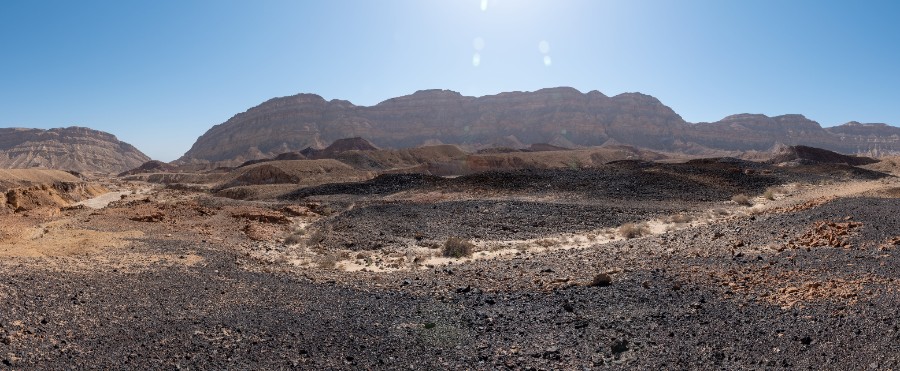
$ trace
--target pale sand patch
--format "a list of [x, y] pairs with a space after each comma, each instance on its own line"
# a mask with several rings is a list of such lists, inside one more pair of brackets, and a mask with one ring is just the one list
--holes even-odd
[[74, 228], [63, 221], [56, 221], [36, 226], [26, 227], [21, 224], [18, 230], [5, 229], [0, 237], [0, 256], [9, 257], [41, 257], [46, 256], [59, 257], [92, 255], [109, 248], [121, 248], [131, 243], [130, 239], [142, 237], [144, 232], [136, 231], [106, 232], [93, 230]]
[[124, 196], [133, 195], [142, 195], [149, 194], [152, 189], [150, 188], [139, 188], [134, 190], [122, 191], [108, 192], [99, 196], [84, 200], [73, 205], [82, 205], [89, 208], [96, 209], [101, 209], [107, 207], [112, 202], [121, 200]]

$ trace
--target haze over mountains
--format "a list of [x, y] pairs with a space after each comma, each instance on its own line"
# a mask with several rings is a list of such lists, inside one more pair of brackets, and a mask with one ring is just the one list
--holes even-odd
[[427, 90], [387, 100], [373, 106], [357, 106], [343, 100], [327, 101], [318, 95], [304, 94], [272, 99], [235, 116], [205, 133], [177, 163], [207, 163], [234, 164], [312, 147], [322, 147], [338, 139], [350, 137], [362, 137], [383, 148], [402, 148], [441, 143], [469, 145], [474, 148], [493, 146], [519, 146], [535, 143], [550, 143], [567, 147], [623, 144], [658, 150], [700, 154], [707, 150], [764, 151], [779, 145], [807, 145], [847, 153], [887, 152], [900, 150], [900, 129], [882, 124], [862, 124], [854, 122], [827, 129], [801, 115], [768, 116], [745, 114], [733, 115], [713, 123], [692, 124], [685, 121], [674, 111], [652, 96], [636, 93], [628, 93], [609, 97], [597, 91], [582, 93], [573, 88], [561, 87], [529, 92], [511, 92], [473, 98], [448, 90]]

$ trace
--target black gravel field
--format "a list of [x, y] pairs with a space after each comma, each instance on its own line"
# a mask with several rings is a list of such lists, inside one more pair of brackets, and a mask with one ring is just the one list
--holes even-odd
[[[798, 211], [738, 217], [718, 223], [580, 249], [519, 253], [511, 257], [385, 273], [304, 269], [252, 260], [233, 244], [194, 239], [141, 237], [126, 252], [168, 256], [199, 255], [198, 264], [151, 264], [132, 267], [96, 263], [93, 257], [5, 259], [0, 265], [0, 369], [712, 369], [900, 369], [900, 251], [900, 229], [900, 198], [852, 197]], [[726, 184], [728, 197], [736, 190], [752, 191], [792, 179], [779, 173], [734, 172], [721, 163], [713, 164], [726, 170], [683, 178], [707, 187], [691, 192], [670, 181], [673, 200], [647, 198], [615, 204], [615, 196], [543, 205], [536, 202], [487, 200], [442, 202], [438, 204], [373, 202], [323, 219], [338, 235], [359, 226], [366, 232], [441, 234], [440, 221], [445, 227], [502, 238], [551, 233], [561, 229], [615, 225], [635, 217], [698, 209], [720, 201], [715, 184]], [[847, 246], [801, 246], [808, 236], [821, 232], [818, 222], [837, 222]], [[469, 212], [485, 207], [487, 217], [468, 224], [453, 221], [454, 209]], [[632, 195], [646, 194], [645, 184], [633, 180]], [[439, 187], [457, 187], [475, 178], [457, 178]], [[541, 182], [513, 189], [535, 194]], [[873, 176], [840, 169], [840, 177]], [[402, 220], [431, 220], [406, 229]], [[549, 187], [569, 187], [554, 174]], [[88, 268], [66, 269], [71, 261]], [[596, 192], [615, 188], [597, 185]], [[111, 249], [109, 256], [127, 253]]]

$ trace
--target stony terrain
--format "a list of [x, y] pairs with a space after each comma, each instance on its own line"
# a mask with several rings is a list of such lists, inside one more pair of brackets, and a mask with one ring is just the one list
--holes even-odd
[[69, 127], [45, 130], [14, 128], [0, 128], [0, 168], [46, 168], [89, 173], [115, 174], [136, 167], [150, 159], [131, 145], [120, 141], [112, 134], [81, 127]]
[[494, 147], [523, 148], [536, 143], [546, 143], [567, 148], [606, 145], [627, 145], [661, 151], [708, 155], [718, 151], [768, 151], [780, 145], [807, 145], [848, 154], [867, 153], [878, 155], [896, 154], [900, 149], [900, 129], [883, 124], [863, 124], [855, 122], [827, 128], [801, 115], [794, 114], [771, 117], [754, 114], [731, 115], [717, 122], [692, 124], [685, 121], [673, 110], [652, 96], [636, 93], [627, 93], [609, 97], [598, 91], [582, 93], [573, 88], [561, 87], [528, 92], [509, 92], [472, 98], [449, 90], [427, 90], [386, 100], [374, 106], [358, 106], [344, 100], [326, 100], [316, 94], [302, 94], [272, 99], [235, 116], [204, 133], [177, 163], [182, 164], [212, 163], [218, 166], [236, 166], [246, 161], [273, 157], [281, 153], [321, 148], [343, 138], [360, 137], [370, 141], [377, 147], [398, 149], [441, 144], [457, 144], [472, 150]]
[[[370, 179], [313, 185], [250, 201], [221, 197], [212, 191], [152, 184], [126, 177], [101, 181], [111, 193], [87, 202], [57, 208], [55, 213], [40, 213], [29, 207], [1, 216], [0, 246], [0, 369], [120, 368], [163, 369], [900, 369], [900, 246], [899, 181], [892, 175], [842, 164], [800, 163], [783, 166], [721, 158], [673, 163], [629, 161], [579, 168], [497, 170], [449, 178], [420, 174], [386, 174]], [[445, 257], [443, 246], [452, 236], [464, 239], [473, 251], [460, 257]], [[303, 168], [281, 167], [289, 175]], [[276, 160], [246, 167], [276, 165]]]

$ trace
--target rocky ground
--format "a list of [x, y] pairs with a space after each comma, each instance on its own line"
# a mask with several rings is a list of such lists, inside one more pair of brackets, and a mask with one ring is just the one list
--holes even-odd
[[[604, 168], [485, 173], [450, 179], [408, 175], [381, 177], [366, 182], [313, 187], [268, 201], [238, 201], [203, 193], [117, 181], [105, 185], [118, 195], [49, 213], [4, 214], [0, 258], [0, 369], [124, 368], [163, 369], [900, 369], [900, 250], [899, 181], [890, 176], [848, 167], [807, 165], [785, 168], [742, 162], [716, 160], [681, 164], [619, 163]], [[441, 246], [451, 236], [470, 240], [475, 254], [461, 259], [442, 257]], [[730, 200], [739, 192], [747, 195], [752, 207]], [[622, 225], [629, 223], [639, 231], [626, 238]]]

